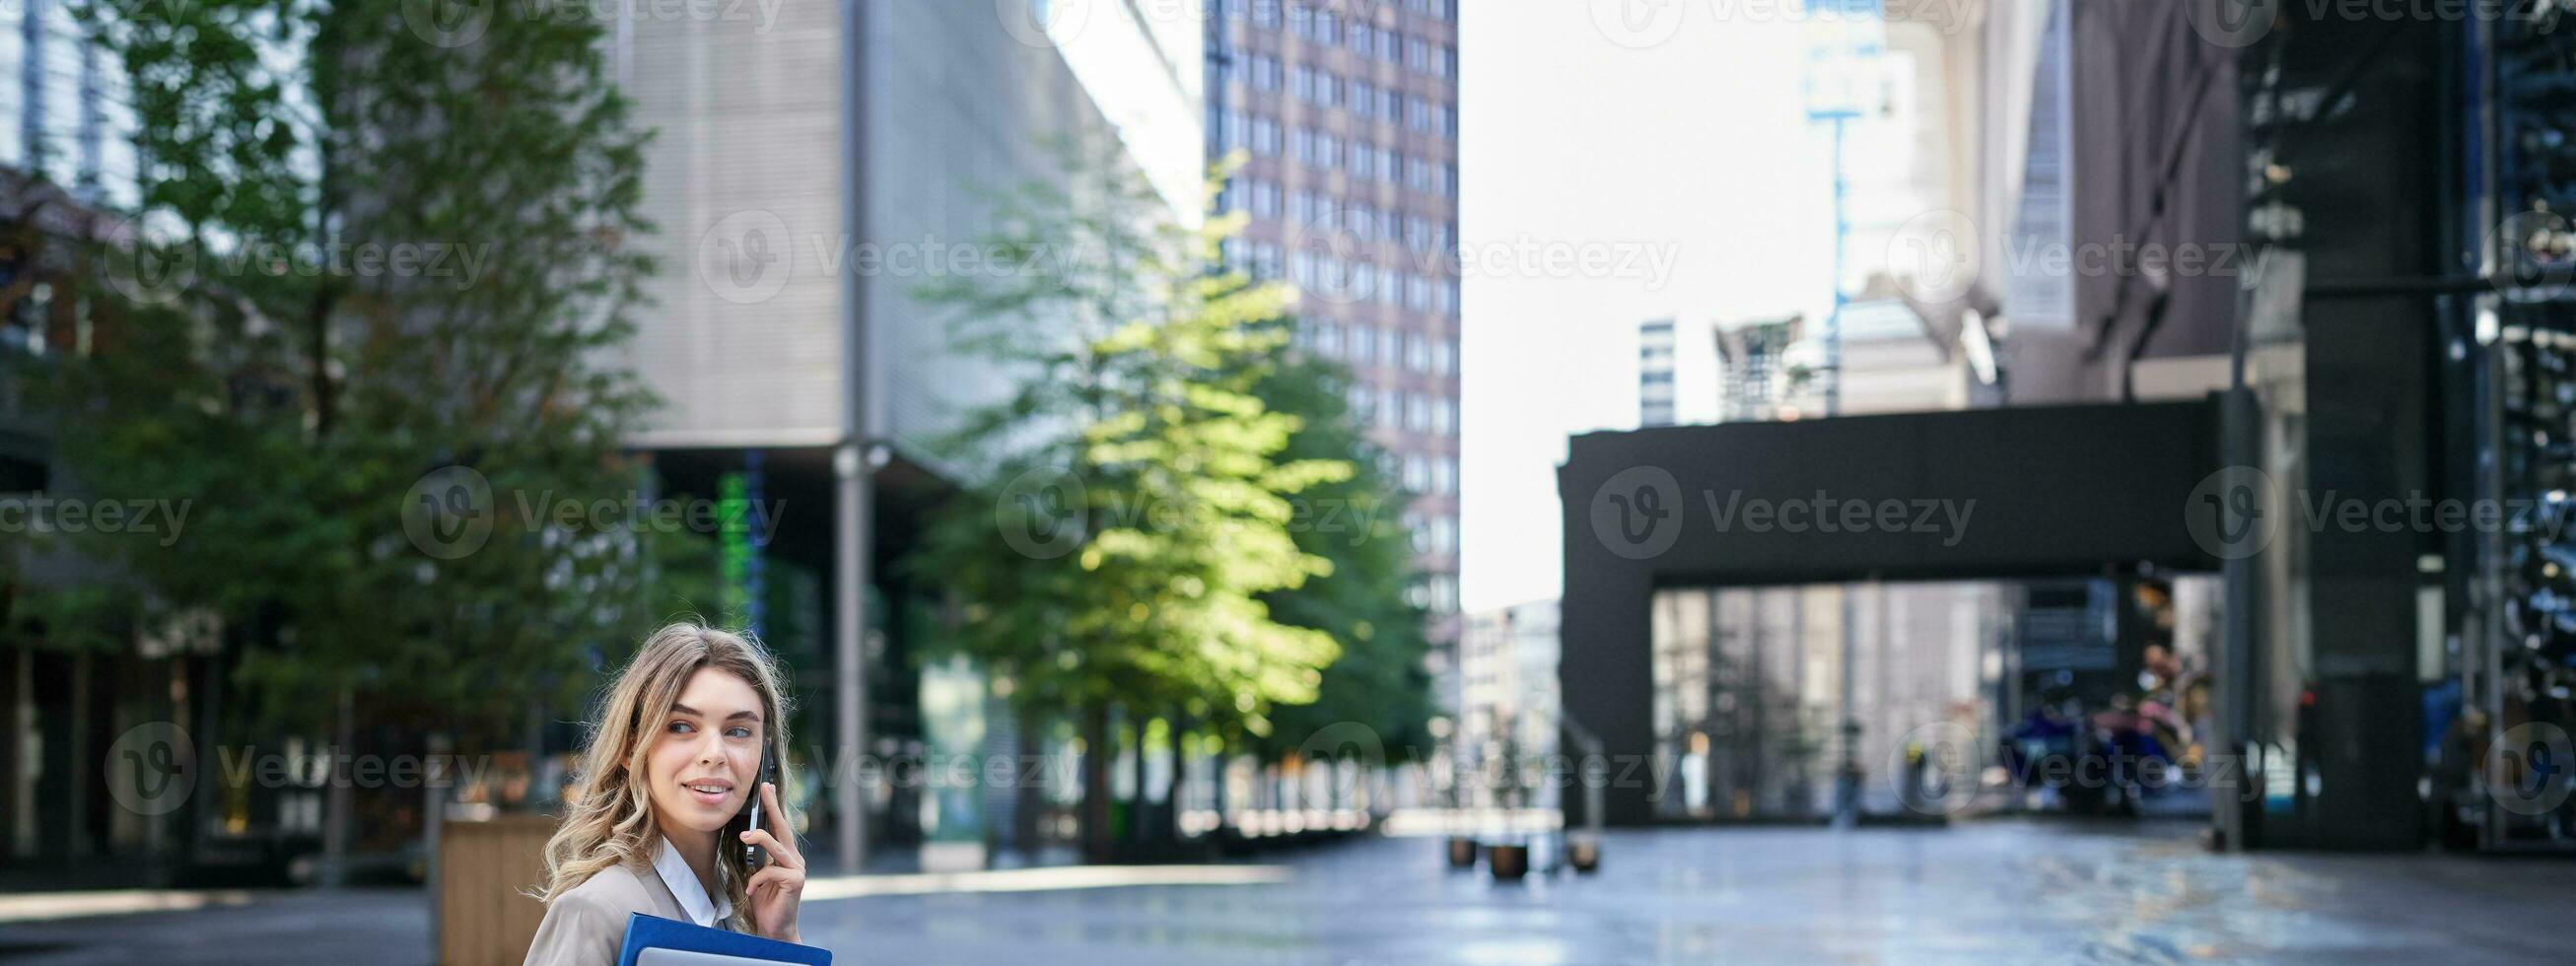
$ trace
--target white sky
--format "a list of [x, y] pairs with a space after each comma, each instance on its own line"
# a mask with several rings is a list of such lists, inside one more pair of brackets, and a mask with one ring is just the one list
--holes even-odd
[[[1830, 302], [1830, 180], [1828, 140], [1805, 122], [1801, 89], [1806, 54], [1801, 23], [1735, 15], [1721, 21], [1713, 4], [1669, 0], [1483, 0], [1466, 4], [1461, 20], [1461, 241], [1469, 258], [1526, 245], [1602, 253], [1611, 271], [1549, 271], [1490, 261], [1469, 267], [1463, 285], [1462, 606], [1469, 612], [1557, 596], [1561, 590], [1561, 512], [1555, 476], [1571, 434], [1635, 425], [1637, 324], [1672, 315], [1687, 322], [1821, 311]], [[1613, 18], [1625, 6], [1682, 18], [1665, 41], [1657, 26], [1623, 44], [1596, 22], [1596, 9]], [[1618, 260], [1643, 250], [1672, 255], [1671, 276], [1658, 287], [1644, 257], [1623, 274]]]

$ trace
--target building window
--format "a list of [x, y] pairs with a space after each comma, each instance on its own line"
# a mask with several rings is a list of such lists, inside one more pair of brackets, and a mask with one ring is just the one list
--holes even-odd
[[1247, 131], [1247, 117], [1243, 111], [1229, 109], [1222, 114], [1220, 137], [1227, 150], [1238, 150], [1246, 147]]
[[1366, 323], [1353, 323], [1352, 351], [1350, 361], [1355, 365], [1373, 365], [1376, 357], [1376, 326]]
[[1433, 347], [1433, 373], [1441, 375], [1449, 375], [1455, 371], [1457, 350], [1454, 340], [1444, 338], [1435, 340]]
[[1275, 156], [1280, 153], [1281, 145], [1280, 124], [1274, 119], [1255, 115], [1251, 123], [1251, 132], [1250, 145], [1253, 153], [1265, 156]]

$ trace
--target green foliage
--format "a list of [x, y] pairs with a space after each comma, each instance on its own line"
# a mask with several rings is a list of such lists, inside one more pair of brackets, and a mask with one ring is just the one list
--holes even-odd
[[[91, 292], [95, 349], [43, 373], [45, 400], [59, 417], [58, 454], [80, 486], [105, 498], [189, 501], [188, 527], [170, 544], [104, 534], [80, 549], [115, 562], [167, 608], [212, 610], [245, 648], [240, 674], [276, 725], [314, 725], [332, 704], [315, 696], [351, 687], [374, 712], [416, 709], [499, 732], [532, 701], [570, 697], [597, 656], [623, 647], [656, 620], [705, 596], [706, 548], [617, 519], [598, 526], [549, 523], [547, 509], [649, 489], [650, 470], [617, 450], [652, 400], [626, 370], [603, 363], [631, 334], [638, 279], [654, 266], [624, 241], [651, 228], [639, 215], [642, 141], [606, 70], [598, 23], [533, 6], [494, 4], [479, 40], [447, 48], [413, 29], [399, 0], [89, 0], [80, 11], [130, 74], [142, 203], [95, 253], [108, 283]], [[430, 552], [404, 526], [426, 475], [455, 464], [488, 478], [489, 540], [462, 556]]]
[[[1435, 711], [1425, 659], [1427, 615], [1406, 593], [1421, 580], [1401, 514], [1412, 498], [1382, 468], [1381, 453], [1350, 410], [1346, 390], [1353, 380], [1346, 366], [1327, 358], [1292, 352], [1268, 369], [1254, 390], [1271, 410], [1296, 416], [1301, 426], [1282, 455], [1291, 460], [1328, 459], [1348, 461], [1352, 475], [1299, 494], [1299, 521], [1293, 528], [1300, 549], [1331, 562], [1330, 574], [1268, 596], [1274, 613], [1284, 623], [1321, 630], [1343, 643], [1342, 657], [1324, 670], [1317, 703], [1279, 709], [1276, 733], [1256, 749], [1273, 754], [1295, 751], [1303, 741], [1336, 724], [1356, 721], [1375, 731], [1390, 757], [1431, 746], [1427, 723]], [[1272, 324], [1283, 331], [1291, 326], [1284, 320]]]
[[1341, 647], [1327, 630], [1276, 620], [1268, 598], [1329, 574], [1332, 561], [1303, 548], [1292, 530], [1295, 495], [1351, 477], [1347, 459], [1286, 457], [1301, 420], [1269, 408], [1257, 389], [1283, 351], [1286, 332], [1262, 323], [1281, 314], [1282, 291], [1207, 271], [1229, 222], [1193, 232], [1170, 222], [1163, 202], [1104, 138], [1065, 147], [1066, 184], [1024, 186], [997, 199], [1002, 227], [990, 243], [1011, 267], [923, 287], [919, 299], [954, 316], [957, 347], [997, 361], [1016, 377], [1011, 395], [971, 413], [943, 450], [973, 467], [977, 482], [939, 510], [909, 567], [957, 596], [964, 620], [942, 650], [965, 653], [1014, 683], [1013, 698], [1025, 709], [1059, 711], [1122, 704], [1151, 713], [1171, 709], [1223, 729], [1267, 733], [1272, 707], [1310, 702]]

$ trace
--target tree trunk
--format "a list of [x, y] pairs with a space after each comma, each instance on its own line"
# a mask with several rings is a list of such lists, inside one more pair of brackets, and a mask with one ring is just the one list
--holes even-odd
[[1133, 736], [1129, 746], [1134, 750], [1131, 768], [1132, 799], [1129, 810], [1125, 838], [1131, 847], [1131, 853], [1149, 847], [1154, 840], [1154, 810], [1148, 793], [1147, 768], [1147, 738], [1150, 719], [1138, 716], [1129, 723], [1128, 731]]
[[1167, 841], [1177, 844], [1182, 840], [1180, 821], [1184, 807], [1188, 760], [1185, 752], [1184, 717], [1175, 711], [1168, 719], [1169, 727], [1167, 732], [1169, 755], [1172, 769], [1167, 783], [1166, 806], [1168, 814], [1160, 828]]
[[354, 697], [351, 689], [344, 685], [339, 692], [334, 743], [330, 750], [324, 836], [324, 854], [318, 878], [320, 886], [335, 887], [347, 884], [346, 865], [353, 818], [350, 781], [344, 770], [348, 762], [354, 737]]
[[[1034, 865], [1041, 851], [1040, 818], [1048, 804], [1042, 790], [1059, 774], [1054, 764], [1046, 760], [1050, 750], [1046, 736], [1052, 733], [1052, 727], [1042, 727], [1037, 720], [1022, 720], [1014, 746], [1019, 757], [1012, 763], [1014, 778], [1011, 838], [1013, 845], [1028, 863]], [[1030, 772], [1033, 761], [1040, 770], [1032, 781]]]
[[1112, 859], [1113, 846], [1109, 825], [1109, 806], [1110, 740], [1106, 705], [1097, 703], [1083, 709], [1081, 729], [1084, 748], [1082, 759], [1082, 802], [1084, 857], [1087, 862], [1104, 863]]

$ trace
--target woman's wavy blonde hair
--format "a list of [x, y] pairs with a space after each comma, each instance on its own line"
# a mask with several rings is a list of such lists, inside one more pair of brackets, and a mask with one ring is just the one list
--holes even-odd
[[[683, 689], [699, 668], [714, 668], [733, 674], [751, 685], [760, 698], [765, 742], [772, 760], [779, 763], [778, 814], [764, 813], [763, 827], [785, 840], [796, 827], [785, 773], [789, 744], [786, 716], [791, 707], [770, 654], [764, 647], [741, 636], [692, 622], [668, 624], [652, 635], [608, 687], [578, 767], [564, 820], [544, 848], [548, 882], [535, 896], [548, 902], [615, 864], [648, 876], [658, 831], [648, 787], [634, 776], [643, 775], [650, 747]], [[748, 868], [740, 843], [719, 842], [717, 865], [724, 890], [732, 902], [734, 928], [749, 929]]]

